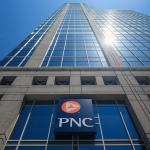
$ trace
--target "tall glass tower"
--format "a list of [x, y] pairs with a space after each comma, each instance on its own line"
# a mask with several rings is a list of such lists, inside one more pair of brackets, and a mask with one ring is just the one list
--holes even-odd
[[[79, 3], [66, 3], [56, 11], [41, 24], [12, 51], [0, 62], [0, 149], [7, 150], [107, 150], [139, 150], [150, 149], [150, 17], [146, 15], [130, 10], [97, 10], [85, 4]], [[76, 101], [84, 99], [91, 99], [94, 116], [94, 121], [96, 132], [93, 138], [89, 138], [88, 133], [86, 137], [81, 137], [80, 133], [72, 134], [71, 138], [62, 137], [57, 139], [54, 132], [56, 115], [58, 108], [58, 104], [61, 99], [69, 101]], [[71, 109], [75, 109], [73, 104]], [[79, 127], [79, 123], [74, 121]]]
[[[87, 6], [88, 5], [73, 4], [69, 5], [65, 4], [64, 6], [59, 9], [50, 17], [49, 17], [38, 27], [21, 43], [10, 53], [1, 61], [0, 65], [4, 67], [70, 67], [76, 68], [77, 67], [107, 67], [111, 66], [132, 67], [146, 67], [150, 66], [150, 51], [150, 43], [149, 32], [150, 20], [149, 16], [144, 15], [133, 11], [122, 10], [98, 11]], [[36, 62], [36, 65], [31, 63]]]

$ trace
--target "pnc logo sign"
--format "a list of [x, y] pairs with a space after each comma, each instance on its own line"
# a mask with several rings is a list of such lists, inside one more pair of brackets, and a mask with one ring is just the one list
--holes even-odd
[[74, 101], [66, 101], [68, 102], [64, 102], [61, 107], [61, 108], [63, 112], [72, 114], [76, 113], [80, 111], [80, 104], [78, 102]]
[[61, 99], [58, 104], [57, 107], [56, 119], [54, 132], [56, 136], [61, 135], [72, 135], [76, 134], [81, 135], [95, 135], [96, 132], [94, 122], [94, 117], [92, 101], [91, 99], [71, 99]]

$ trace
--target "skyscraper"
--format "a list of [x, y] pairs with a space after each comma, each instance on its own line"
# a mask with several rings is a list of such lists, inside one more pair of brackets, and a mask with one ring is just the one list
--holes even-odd
[[[85, 4], [72, 3], [70, 4], [65, 4], [56, 11], [41, 24], [22, 42], [0, 62], [1, 69], [0, 76], [0, 146], [5, 150], [56, 150], [60, 149], [67, 150], [134, 150], [150, 149], [150, 17], [146, 15], [129, 10], [97, 10]], [[64, 124], [70, 126], [60, 129]], [[86, 128], [92, 128], [88, 133]], [[57, 119], [60, 121], [57, 126]], [[76, 129], [76, 126], [81, 129]]]

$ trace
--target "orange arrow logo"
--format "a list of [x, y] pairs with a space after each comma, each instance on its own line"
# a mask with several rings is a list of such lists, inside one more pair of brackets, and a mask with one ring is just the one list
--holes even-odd
[[72, 101], [66, 101], [68, 102], [64, 102], [61, 107], [62, 111], [68, 113], [75, 113], [79, 111], [80, 109], [80, 104], [78, 102]]

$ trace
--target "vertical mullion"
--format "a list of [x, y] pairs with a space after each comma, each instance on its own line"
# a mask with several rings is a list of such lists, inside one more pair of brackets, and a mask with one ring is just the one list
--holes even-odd
[[132, 149], [135, 150], [135, 148], [131, 137], [128, 129], [123, 116], [122, 114], [123, 113], [119, 111], [121, 118], [125, 128], [130, 141], [132, 146]]
[[133, 150], [135, 150], [135, 148], [131, 137], [127, 126], [122, 113], [119, 108], [117, 101], [116, 102], [116, 106], [119, 113], [122, 121], [125, 129], [129, 138], [131, 145]]
[[75, 68], [76, 64], [76, 56], [75, 43], [76, 42], [75, 35], [75, 24], [74, 17], [74, 13], [72, 13], [72, 19], [73, 17], [72, 22], [72, 27], [74, 35], [73, 33], [74, 40], [73, 43], [73, 50], [74, 56], [73, 54], [74, 59], [73, 57], [74, 65]]
[[69, 14], [70, 15], [69, 18], [67, 29], [66, 37], [65, 38], [65, 42], [63, 50], [62, 58], [61, 63], [61, 68], [62, 66], [62, 65], [64, 57], [64, 53], [66, 46], [67, 41], [66, 43], [68, 35], [68, 33], [70, 20], [71, 15]]
[[54, 112], [54, 107], [53, 109], [53, 113], [51, 114], [51, 118], [49, 123], [49, 127], [47, 139], [46, 143], [45, 150], [47, 150], [49, 139], [51, 131], [51, 129], [53, 118], [54, 114], [53, 116]]
[[[103, 146], [104, 150], [106, 150], [105, 143], [104, 139], [103, 132], [101, 124], [101, 121], [99, 113], [97, 113], [97, 115], [99, 126], [100, 131], [102, 139]], [[96, 105], [97, 107], [97, 104]]]
[[16, 149], [17, 150], [18, 150], [19, 147], [23, 136], [29, 121], [32, 111], [34, 104], [33, 102], [31, 109], [29, 113], [26, 121], [22, 132], [18, 143]]
[[[76, 32], [75, 34], [76, 26], [75, 20], [73, 20], [74, 26], [73, 25], [74, 33], [74, 40], [75, 38], [74, 47], [74, 54], [75, 60], [74, 58], [75, 64], [76, 67], [77, 65], [77, 57], [76, 53], [77, 49], [76, 47], [77, 43]], [[75, 15], [74, 13], [73, 15]]]
[[99, 113], [98, 114], [99, 126], [101, 134], [103, 146], [104, 150], [106, 150], [105, 146], [104, 135], [103, 137], [103, 132], [101, 124], [101, 121]]
[[88, 61], [88, 67], [90, 67], [89, 58], [88, 57], [87, 48], [85, 40], [84, 39], [84, 44], [86, 53], [86, 57]]
[[[53, 47], [52, 51], [48, 60], [47, 63], [46, 67], [48, 67], [50, 60], [55, 49], [56, 44], [60, 35], [60, 33], [62, 29], [64, 22], [61, 22], [63, 23], [59, 25], [61, 26], [57, 28], [59, 29], [60, 27], [60, 32], [59, 30], [57, 38], [55, 41], [55, 43]], [[56, 33], [56, 35], [57, 35], [57, 34]], [[55, 37], [55, 36], [54, 35], [54, 37]], [[49, 51], [49, 50], [48, 49], [48, 51]]]

